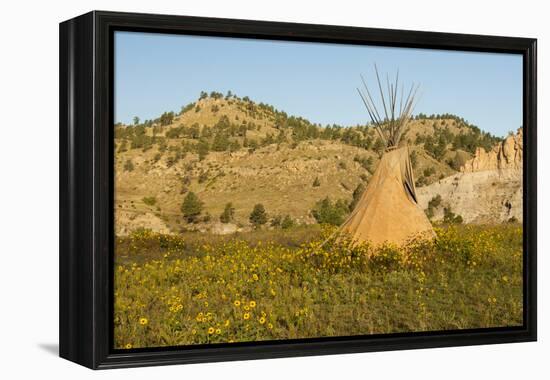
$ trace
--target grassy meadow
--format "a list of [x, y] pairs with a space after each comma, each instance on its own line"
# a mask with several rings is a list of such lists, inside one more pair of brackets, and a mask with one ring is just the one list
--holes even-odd
[[437, 239], [433, 241], [414, 241], [403, 247], [385, 246], [374, 249], [366, 245], [356, 246], [343, 239], [325, 241], [333, 230], [319, 225], [298, 226], [285, 230], [263, 230], [222, 236], [196, 232], [186, 232], [179, 235], [163, 235], [143, 229], [116, 240], [114, 340], [117, 349], [287, 339], [509, 326], [522, 325], [522, 227], [516, 223], [486, 226], [460, 225], [436, 227]]

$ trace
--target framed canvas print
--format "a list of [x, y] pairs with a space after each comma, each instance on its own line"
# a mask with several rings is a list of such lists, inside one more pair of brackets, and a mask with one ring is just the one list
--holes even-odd
[[536, 340], [536, 39], [361, 28], [95, 11], [60, 24], [60, 356], [91, 368], [104, 368], [530, 341]]

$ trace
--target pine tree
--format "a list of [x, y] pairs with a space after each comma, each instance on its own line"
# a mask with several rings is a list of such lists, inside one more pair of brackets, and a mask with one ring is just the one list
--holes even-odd
[[227, 203], [224, 209], [224, 210], [220, 216], [220, 222], [224, 223], [228, 223], [232, 221], [233, 221], [234, 217], [235, 208], [233, 206], [231, 202]]
[[290, 216], [288, 215], [286, 215], [282, 221], [281, 224], [281, 228], [284, 229], [288, 229], [294, 226], [294, 222]]
[[230, 143], [228, 138], [227, 137], [224, 133], [218, 132], [215, 136], [211, 146], [212, 151], [219, 151], [217, 152], [226, 151], [229, 147]]
[[253, 209], [253, 210], [250, 215], [249, 219], [250, 221], [256, 228], [266, 223], [267, 221], [267, 214], [263, 205], [261, 204], [256, 204]]
[[280, 226], [282, 221], [282, 217], [280, 215], [275, 215], [277, 216], [273, 216], [271, 219], [270, 225], [273, 227], [278, 227]]
[[328, 196], [322, 200], [317, 202], [312, 210], [312, 214], [319, 224], [324, 224], [341, 225], [349, 211], [348, 207], [343, 200], [339, 200], [333, 203]]
[[208, 142], [204, 141], [200, 141], [197, 147], [197, 151], [200, 162], [201, 161], [205, 159], [209, 152], [209, 147]]
[[134, 166], [133, 162], [129, 159], [125, 162], [124, 169], [125, 171], [129, 171], [130, 172], [134, 170]]
[[192, 223], [197, 221], [197, 218], [200, 214], [202, 212], [203, 204], [195, 193], [189, 192], [186, 196], [181, 206], [181, 211], [183, 215], [186, 219], [188, 223]]
[[365, 184], [363, 183], [359, 183], [355, 189], [352, 196], [352, 200], [350, 204], [349, 205], [349, 211], [351, 212], [355, 208], [361, 197], [365, 189]]

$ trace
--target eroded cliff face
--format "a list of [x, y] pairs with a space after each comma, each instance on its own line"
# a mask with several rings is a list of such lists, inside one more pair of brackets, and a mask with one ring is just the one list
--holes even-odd
[[417, 189], [420, 206], [424, 209], [428, 208], [428, 202], [439, 194], [442, 199], [441, 204], [433, 210], [432, 220], [438, 221], [444, 218], [444, 207], [450, 207], [455, 214], [461, 215], [465, 223], [496, 223], [523, 220], [523, 189], [522, 185], [523, 177], [522, 169], [523, 145], [523, 134], [521, 128], [517, 133], [509, 136], [501, 143], [488, 152], [482, 149], [477, 150], [475, 156], [464, 164], [459, 173], [445, 178], [431, 185]]
[[462, 173], [467, 173], [491, 170], [504, 170], [509, 169], [522, 170], [523, 144], [523, 132], [521, 127], [516, 134], [508, 136], [503, 142], [494, 146], [493, 149], [487, 152], [482, 148], [477, 148], [474, 157], [465, 163], [461, 170]]

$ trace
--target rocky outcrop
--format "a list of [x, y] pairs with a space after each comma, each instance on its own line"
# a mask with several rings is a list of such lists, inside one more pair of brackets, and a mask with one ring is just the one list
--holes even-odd
[[510, 135], [501, 143], [494, 146], [493, 149], [487, 152], [482, 148], [477, 148], [474, 156], [471, 160], [467, 161], [461, 169], [461, 172], [467, 173], [490, 170], [505, 170], [509, 169], [518, 170], [522, 169], [523, 143], [523, 137], [522, 128], [519, 128], [516, 135]]
[[225, 223], [215, 223], [210, 227], [210, 232], [214, 234], [223, 235], [232, 234], [237, 232], [240, 230], [236, 224], [229, 223], [223, 224]]
[[522, 221], [523, 217], [522, 181], [520, 176], [510, 170], [503, 172], [496, 170], [488, 170], [478, 172], [457, 174], [443, 179], [431, 185], [416, 189], [420, 206], [427, 210], [430, 200], [440, 195], [442, 200], [440, 205], [434, 209], [432, 220], [436, 221], [444, 219], [444, 208], [449, 206], [453, 213], [460, 215], [465, 223], [498, 223], [513, 220]]
[[522, 129], [519, 129], [517, 134], [509, 136], [501, 143], [488, 152], [482, 149], [478, 149], [474, 157], [465, 163], [460, 172], [452, 176], [444, 178], [437, 182], [417, 189], [419, 204], [423, 209], [427, 209], [430, 201], [438, 195], [442, 196], [440, 205], [432, 210], [433, 214], [432, 220], [438, 221], [444, 218], [444, 208], [449, 206], [453, 213], [460, 215], [465, 223], [496, 223], [514, 220], [521, 222], [523, 218], [523, 190], [522, 183], [523, 179], [522, 170], [523, 142]]
[[131, 232], [141, 228], [151, 230], [158, 233], [167, 234], [171, 231], [164, 221], [154, 214], [148, 212], [142, 213], [138, 213], [132, 210], [123, 210], [117, 209], [115, 215], [116, 236], [124, 236], [130, 234]]

